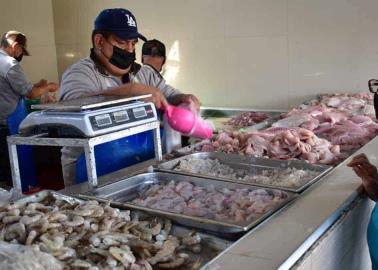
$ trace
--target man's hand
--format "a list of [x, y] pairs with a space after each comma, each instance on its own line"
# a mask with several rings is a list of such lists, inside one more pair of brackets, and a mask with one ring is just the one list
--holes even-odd
[[157, 109], [163, 109], [167, 107], [168, 103], [166, 99], [159, 89], [157, 88], [152, 87], [148, 87], [148, 92], [153, 95], [152, 96], [150, 99], [150, 101], [154, 103]]
[[363, 186], [371, 199], [376, 201], [378, 198], [378, 175], [377, 168], [369, 162], [369, 161], [365, 154], [360, 154], [351, 159], [353, 160], [346, 165], [350, 167], [351, 167], [360, 178], [361, 178]]
[[200, 110], [200, 108], [201, 104], [198, 98], [195, 96], [191, 94], [183, 94], [181, 98], [181, 102], [179, 103], [190, 103], [194, 105], [194, 107], [198, 113]]
[[55, 83], [51, 82], [47, 84], [46, 83], [46, 88], [48, 92], [55, 92], [59, 89], [59, 85]]
[[40, 81], [34, 84], [34, 87], [42, 87], [46, 85], [47, 85], [47, 80], [43, 79], [40, 80]]
[[181, 104], [189, 104], [190, 111], [191, 110], [192, 110], [198, 113], [200, 110], [200, 102], [197, 97], [191, 94], [177, 94], [179, 95], [175, 95], [171, 100], [172, 105], [176, 105], [177, 106]]
[[139, 89], [140, 94], [149, 94], [153, 95], [149, 98], [145, 99], [145, 101], [149, 102], [153, 102], [157, 109], [165, 109], [163, 108], [167, 107], [168, 103], [166, 99], [160, 90], [160, 89], [153, 87], [148, 86], [140, 84], [138, 84], [138, 87], [141, 87], [141, 89]]
[[361, 177], [363, 181], [371, 182], [372, 181], [376, 181], [378, 180], [378, 176], [377, 169], [375, 166], [370, 163], [365, 154], [360, 154], [351, 159], [353, 160], [346, 165], [352, 168], [356, 173], [359, 177]]
[[44, 94], [40, 97], [40, 103], [43, 104], [50, 103], [54, 103], [58, 101], [58, 99], [55, 93], [48, 92]]
[[41, 97], [44, 94], [50, 92], [56, 92], [59, 88], [58, 84], [54, 83], [48, 83], [44, 80], [40, 80], [38, 83], [34, 84], [32, 89], [28, 95], [27, 96], [27, 97], [32, 99]]

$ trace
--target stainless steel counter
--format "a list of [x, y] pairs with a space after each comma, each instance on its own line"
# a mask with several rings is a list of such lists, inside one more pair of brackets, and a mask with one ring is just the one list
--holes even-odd
[[[210, 262], [205, 268], [209, 270], [222, 269], [256, 269], [261, 270], [284, 269], [290, 269], [311, 247], [348, 209], [361, 195], [361, 182], [351, 169], [346, 166], [351, 157], [338, 166], [330, 173], [311, 187], [298, 199], [284, 209], [267, 220], [251, 231], [246, 234], [229, 248]], [[356, 153], [366, 153], [372, 163], [378, 165], [377, 151], [378, 147], [378, 138], [375, 138]], [[100, 185], [105, 183], [114, 181], [129, 173], [134, 174], [143, 169], [149, 163], [144, 163], [130, 169], [99, 179]], [[85, 183], [62, 190], [67, 193], [74, 193], [85, 192], [88, 187]]]

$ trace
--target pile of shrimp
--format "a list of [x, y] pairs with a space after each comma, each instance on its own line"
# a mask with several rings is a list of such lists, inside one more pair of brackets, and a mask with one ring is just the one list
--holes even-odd
[[201, 249], [200, 243], [201, 239], [197, 233], [193, 232], [181, 238], [171, 235], [171, 222], [166, 219], [148, 217], [142, 220], [138, 215], [131, 216], [128, 210], [120, 210], [95, 201], [77, 202], [68, 202], [50, 195], [40, 199], [39, 202], [19, 202], [10, 203], [0, 206], [0, 240], [31, 246], [37, 250], [49, 253], [65, 264], [65, 269], [88, 269], [92, 270], [109, 269], [131, 269], [135, 270], [150, 269], [172, 269], [189, 263], [189, 252], [199, 253]]

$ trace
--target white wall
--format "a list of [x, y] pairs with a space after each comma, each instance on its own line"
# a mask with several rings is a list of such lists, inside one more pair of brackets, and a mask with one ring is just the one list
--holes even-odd
[[[378, 76], [378, 1], [374, 0], [230, 0], [193, 0], [189, 1], [167, 0], [116, 0], [53, 0], [55, 28], [59, 76], [67, 66], [81, 58], [87, 56], [90, 48], [90, 35], [96, 15], [104, 8], [121, 7], [130, 9], [136, 16], [140, 31], [149, 38], [156, 38], [165, 42], [171, 54], [167, 64], [169, 82], [174, 86], [187, 92], [192, 92], [200, 97], [204, 105], [264, 108], [286, 108], [308, 99], [318, 93], [348, 91], [366, 91], [367, 79]], [[140, 53], [141, 43], [137, 52]]]
[[43, 78], [51, 81], [58, 82], [58, 77], [54, 29], [52, 4], [51, 0], [11, 0], [13, 1], [0, 0], [0, 35], [10, 30], [17, 30], [24, 33], [28, 40], [28, 49], [32, 56], [23, 58], [21, 64], [25, 71], [27, 78], [33, 82], [36, 82]]

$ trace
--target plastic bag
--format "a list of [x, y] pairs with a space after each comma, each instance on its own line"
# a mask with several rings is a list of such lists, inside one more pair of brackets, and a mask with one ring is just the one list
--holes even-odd
[[0, 270], [60, 270], [64, 268], [64, 264], [58, 260], [48, 253], [42, 252], [33, 247], [16, 244], [11, 244], [0, 240]]
[[12, 193], [4, 189], [0, 188], [0, 202], [1, 204], [9, 202], [11, 198], [12, 194]]
[[181, 135], [182, 134], [177, 131], [174, 130], [169, 124], [166, 115], [164, 115], [163, 118], [164, 133], [163, 134], [162, 140], [163, 154], [169, 153], [173, 151], [182, 147]]

